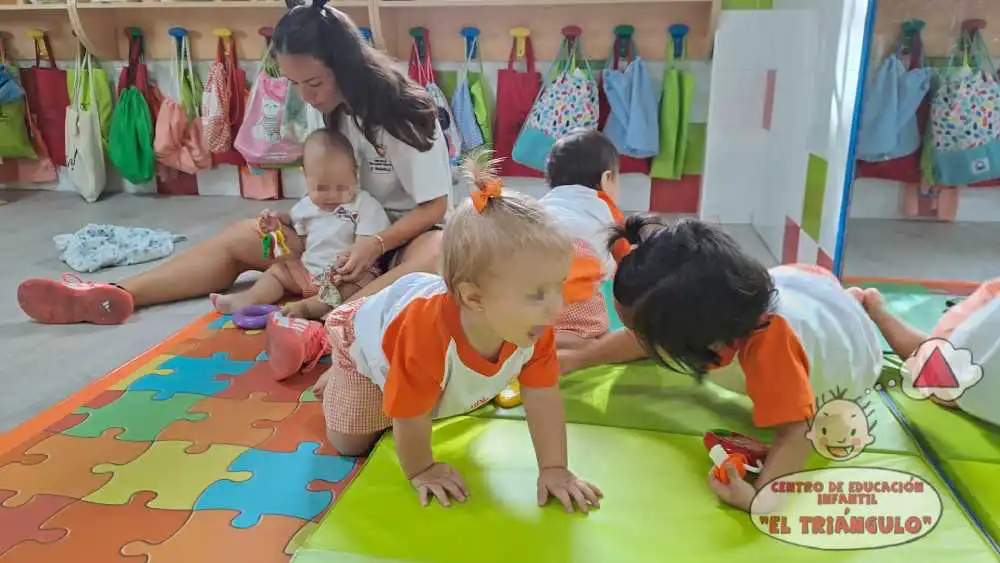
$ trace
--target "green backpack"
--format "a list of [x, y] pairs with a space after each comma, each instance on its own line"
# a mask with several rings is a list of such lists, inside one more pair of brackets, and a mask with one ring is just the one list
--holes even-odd
[[[22, 88], [20, 97], [0, 104], [0, 158], [22, 158], [37, 159], [37, 155], [32, 144], [26, 124], [26, 103]], [[0, 84], [7, 80], [19, 84], [19, 74], [16, 65], [6, 63], [2, 47], [0, 45]]]
[[147, 103], [142, 93], [134, 86], [130, 86], [121, 92], [112, 116], [109, 137], [108, 155], [113, 165], [125, 179], [133, 184], [144, 184], [153, 180], [155, 173], [155, 156], [153, 146], [154, 135], [151, 114]]

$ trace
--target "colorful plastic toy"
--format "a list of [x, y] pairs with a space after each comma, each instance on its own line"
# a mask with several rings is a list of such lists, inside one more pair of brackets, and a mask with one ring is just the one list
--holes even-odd
[[724, 483], [729, 483], [729, 478], [726, 469], [726, 464], [732, 464], [741, 478], [745, 478], [746, 472], [758, 473], [762, 470], [768, 451], [768, 446], [748, 436], [722, 429], [714, 429], [704, 434], [703, 442], [714, 464], [713, 473], [718, 480]]
[[273, 231], [265, 231], [262, 227], [263, 220], [258, 220], [258, 231], [261, 237], [262, 251], [262, 259], [276, 258], [280, 257], [291, 252], [286, 243], [283, 231], [279, 228]]

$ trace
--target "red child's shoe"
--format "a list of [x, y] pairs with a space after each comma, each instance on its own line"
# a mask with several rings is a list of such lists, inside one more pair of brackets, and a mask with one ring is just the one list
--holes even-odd
[[121, 324], [134, 312], [134, 302], [131, 294], [119, 287], [111, 284], [84, 281], [74, 274], [64, 274], [61, 282], [44, 278], [33, 278], [23, 281], [18, 288], [17, 295], [20, 308], [31, 318], [40, 323], [55, 324], [91, 323], [104, 325]]
[[293, 318], [277, 313], [272, 313], [269, 318], [266, 333], [266, 350], [268, 361], [276, 380], [282, 380], [302, 371], [311, 369], [316, 366], [321, 358], [330, 353], [331, 348], [326, 331], [322, 323], [299, 318]]
[[[726, 461], [732, 461], [738, 465], [738, 473], [742, 476], [746, 471], [759, 472], [762, 468], [769, 449], [767, 445], [751, 437], [741, 434], [722, 429], [714, 429], [704, 434], [703, 442], [716, 464], [716, 477], [726, 483], [725, 472], [721, 464]], [[721, 448], [724, 452], [717, 454], [717, 448]], [[716, 455], [720, 459], [715, 459]]]

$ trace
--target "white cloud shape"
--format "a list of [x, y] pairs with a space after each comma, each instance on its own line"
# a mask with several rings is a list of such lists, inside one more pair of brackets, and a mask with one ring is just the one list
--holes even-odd
[[964, 348], [955, 348], [950, 341], [940, 338], [931, 338], [920, 345], [914, 354], [905, 361], [901, 370], [903, 392], [912, 399], [920, 400], [934, 398], [949, 402], [957, 400], [966, 390], [979, 382], [983, 376], [983, 368], [974, 362], [971, 350]]

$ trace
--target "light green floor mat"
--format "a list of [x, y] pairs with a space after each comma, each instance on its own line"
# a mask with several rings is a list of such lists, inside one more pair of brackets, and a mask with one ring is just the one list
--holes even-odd
[[994, 538], [1000, 538], [1000, 490], [995, 486], [1000, 480], [1000, 464], [968, 461], [944, 460], [942, 463], [947, 474], [951, 477], [977, 517]]
[[[940, 406], [928, 400], [914, 400], [895, 390], [890, 395], [894, 403], [906, 418], [926, 439], [929, 446], [937, 456], [944, 460], [975, 461], [1000, 464], [1000, 428], [977, 419], [958, 410]], [[1000, 512], [1000, 503], [996, 508]]]
[[[537, 468], [526, 424], [514, 421], [460, 417], [440, 423], [433, 433], [436, 457], [460, 470], [472, 494], [466, 503], [446, 510], [436, 504], [423, 508], [400, 470], [390, 435], [376, 447], [362, 472], [296, 555], [294, 562], [407, 563], [601, 563], [777, 561], [816, 562], [958, 561], [993, 562], [999, 560], [919, 457], [866, 452], [854, 461], [859, 465], [911, 472], [928, 481], [941, 495], [943, 510], [940, 521], [926, 536], [907, 544], [882, 549], [851, 551], [821, 551], [788, 544], [765, 535], [754, 526], [748, 514], [723, 506], [705, 482], [710, 463], [700, 438], [588, 425], [568, 425], [570, 464], [575, 473], [598, 484], [606, 493], [601, 509], [589, 515], [567, 514], [557, 505], [536, 506]], [[824, 463], [814, 455], [813, 467]]]
[[[699, 385], [689, 376], [676, 373], [660, 367], [649, 360], [625, 365], [601, 366], [572, 373], [562, 379], [561, 384], [568, 421], [578, 423], [657, 431], [699, 437], [712, 428], [724, 428], [770, 441], [770, 432], [756, 428], [751, 421], [751, 404], [748, 397], [709, 382]], [[872, 394], [875, 443], [870, 447], [874, 451], [917, 454], [917, 449], [877, 394]], [[498, 409], [488, 407], [474, 413], [478, 417], [524, 419], [523, 409]]]

